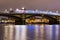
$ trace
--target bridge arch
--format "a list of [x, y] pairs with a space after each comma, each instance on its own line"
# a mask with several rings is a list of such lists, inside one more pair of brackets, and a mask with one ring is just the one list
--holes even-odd
[[4, 14], [0, 15], [0, 16], [5, 17], [9, 18], [7, 19], [11, 18], [11, 20], [15, 20], [15, 24], [22, 24], [23, 21], [21, 20], [23, 19], [13, 15], [6, 15], [8, 14], [5, 15]]
[[52, 17], [48, 15], [32, 15], [28, 17], [25, 18], [28, 19], [26, 18], [31, 18], [32, 20], [32, 17], [38, 16], [49, 19], [49, 23], [47, 24], [59, 24], [59, 23], [57, 19]]
[[[41, 15], [37, 14], [39, 15], [33, 15], [31, 14], [30, 16], [26, 17], [27, 15], [24, 14], [25, 20], [23, 20], [23, 18], [21, 17], [13, 16], [16, 14], [0, 14], [0, 16], [2, 16], [15, 19], [15, 23], [18, 24], [27, 24], [25, 23], [26, 21], [25, 22], [26, 19], [31, 17], [38, 16], [49, 19], [50, 20], [48, 24], [58, 24], [59, 23], [56, 18], [54, 18], [50, 15], [45, 15], [39, 14]], [[23, 16], [23, 14], [18, 14], [19, 16]]]

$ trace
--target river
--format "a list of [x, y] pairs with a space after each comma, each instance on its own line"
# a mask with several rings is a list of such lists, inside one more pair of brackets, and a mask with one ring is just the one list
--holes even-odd
[[7, 24], [0, 24], [0, 40], [60, 40], [60, 25], [54, 25], [42, 24], [38, 25], [40, 24], [30, 25], [32, 24], [26, 25], [19, 25]]

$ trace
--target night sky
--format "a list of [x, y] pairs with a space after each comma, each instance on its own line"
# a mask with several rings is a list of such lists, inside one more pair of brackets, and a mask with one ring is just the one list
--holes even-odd
[[0, 9], [6, 9], [7, 7], [7, 9], [11, 8], [16, 9], [17, 8], [22, 9], [20, 8], [24, 6], [26, 9], [35, 9], [46, 10], [50, 10], [55, 11], [56, 10], [60, 11], [60, 0], [0, 0]]

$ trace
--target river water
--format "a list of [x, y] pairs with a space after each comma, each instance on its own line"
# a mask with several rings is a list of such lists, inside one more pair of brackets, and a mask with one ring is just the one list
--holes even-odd
[[19, 25], [7, 24], [1, 24], [0, 27], [0, 40], [60, 40], [60, 25], [54, 25], [42, 24], [38, 25], [40, 24], [32, 25], [28, 24], [30, 25]]

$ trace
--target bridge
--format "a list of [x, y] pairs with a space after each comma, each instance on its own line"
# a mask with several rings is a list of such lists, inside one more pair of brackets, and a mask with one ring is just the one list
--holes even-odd
[[16, 24], [26, 24], [26, 19], [33, 19], [33, 16], [35, 20], [36, 19], [35, 16], [41, 17], [44, 18], [49, 19], [49, 23], [46, 24], [60, 24], [60, 13], [56, 12], [48, 11], [34, 10], [16, 10], [13, 12], [0, 12], [0, 16], [7, 16], [5, 17], [13, 18], [14, 19]]
[[21, 10], [17, 9], [13, 12], [12, 13], [8, 11], [0, 12], [0, 14], [11, 14], [9, 15], [14, 14], [19, 14], [17, 15], [22, 14], [40, 14], [47, 15], [56, 16], [60, 16], [60, 12], [59, 14], [58, 11], [54, 12], [50, 11], [46, 11], [36, 10]]

